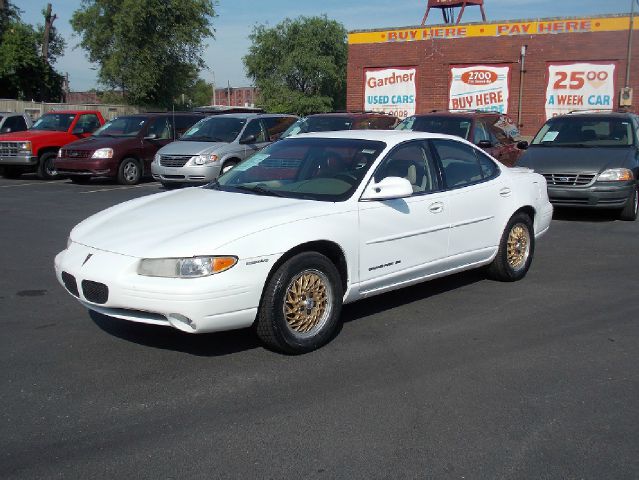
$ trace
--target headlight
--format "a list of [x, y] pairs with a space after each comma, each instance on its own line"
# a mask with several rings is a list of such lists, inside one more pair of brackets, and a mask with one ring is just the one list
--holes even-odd
[[113, 149], [111, 148], [101, 148], [99, 149], [98, 149], [93, 153], [91, 158], [103, 159], [112, 158], [113, 154]]
[[617, 168], [613, 169], [608, 169], [604, 171], [598, 176], [597, 181], [626, 181], [633, 180], [634, 178], [632, 171], [628, 169], [624, 168]]
[[71, 245], [73, 243], [70, 236], [69, 236], [67, 240], [67, 244], [66, 248], [68, 249]]
[[22, 152], [26, 152], [31, 153], [32, 151], [32, 145], [30, 141], [25, 141], [27, 142], [19, 142], [18, 145], [18, 150]]
[[196, 165], [203, 165], [212, 163], [217, 161], [218, 160], [218, 156], [214, 154], [202, 154], [204, 155], [192, 156], [191, 161]]
[[160, 155], [156, 153], [154, 157], [153, 162], [156, 162], [154, 163], [159, 164], [160, 160]]
[[155, 277], [182, 278], [195, 278], [208, 276], [225, 271], [233, 267], [238, 261], [237, 257], [231, 256], [202, 256], [202, 257], [178, 258], [142, 259], [137, 270], [139, 275]]
[[62, 156], [62, 149], [59, 149], [57, 154], [57, 158], [61, 158]]

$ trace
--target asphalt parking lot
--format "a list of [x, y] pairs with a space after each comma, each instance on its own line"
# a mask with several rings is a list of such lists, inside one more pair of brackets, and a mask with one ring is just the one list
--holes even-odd
[[2, 275], [0, 293], [0, 361], [2, 420], [0, 431], [0, 477], [7, 478], [430, 478], [630, 479], [639, 477], [639, 309], [636, 298], [639, 291], [639, 222], [621, 222], [603, 213], [558, 211], [549, 233], [538, 242], [532, 268], [524, 281], [508, 284], [485, 280], [480, 272], [468, 272], [346, 306], [342, 331], [328, 346], [305, 356], [283, 356], [263, 349], [249, 330], [193, 337], [168, 328], [132, 324], [88, 312], [56, 283], [52, 257], [65, 247], [68, 231], [85, 217], [121, 201], [163, 191], [155, 182], [127, 188], [106, 181], [77, 186], [66, 180], [43, 182], [26, 176], [18, 180], [0, 180]]

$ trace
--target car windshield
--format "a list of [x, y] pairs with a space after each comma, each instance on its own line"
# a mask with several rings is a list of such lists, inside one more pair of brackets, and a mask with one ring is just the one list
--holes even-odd
[[118, 117], [108, 122], [92, 134], [93, 136], [114, 137], [136, 137], [147, 121], [148, 118], [136, 116], [124, 116], [122, 117]]
[[318, 132], [330, 131], [349, 130], [352, 128], [353, 121], [350, 117], [342, 116], [324, 116], [318, 115], [300, 119], [294, 123], [282, 134], [280, 138], [284, 138], [301, 133]]
[[428, 116], [415, 116], [409, 117], [402, 121], [395, 129], [400, 130], [406, 130], [445, 134], [458, 136], [468, 140], [471, 124], [471, 120], [467, 118], [456, 118], [448, 116]]
[[75, 114], [63, 113], [47, 113], [38, 119], [31, 128], [31, 130], [63, 131], [67, 131], [75, 117]]
[[237, 138], [246, 122], [246, 119], [238, 118], [226, 118], [222, 116], [213, 116], [202, 120], [197, 123], [186, 132], [179, 140], [183, 141], [214, 142], [223, 142], [228, 143], [232, 142]]
[[226, 173], [219, 177], [218, 181], [209, 184], [207, 188], [247, 193], [335, 202], [347, 200], [354, 192], [377, 157], [386, 146], [384, 142], [353, 139], [315, 138], [290, 138], [273, 144], [248, 158]]
[[551, 119], [542, 127], [533, 140], [531, 145], [559, 147], [623, 147], [633, 145], [633, 133], [630, 119], [621, 118], [584, 117], [577, 115], [563, 117], [558, 117]]

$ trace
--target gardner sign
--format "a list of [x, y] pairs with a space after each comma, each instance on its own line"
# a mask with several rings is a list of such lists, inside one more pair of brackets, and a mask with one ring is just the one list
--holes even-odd
[[416, 67], [399, 67], [398, 68], [370, 69], [365, 70], [364, 110], [382, 112], [396, 116], [402, 119], [415, 114], [416, 108]]

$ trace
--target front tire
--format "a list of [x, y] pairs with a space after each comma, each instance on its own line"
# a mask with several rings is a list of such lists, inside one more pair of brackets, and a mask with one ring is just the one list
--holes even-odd
[[299, 354], [309, 352], [322, 346], [332, 338], [338, 325], [342, 304], [343, 290], [339, 273], [333, 263], [325, 256], [316, 252], [304, 252], [290, 258], [279, 267], [266, 286], [258, 312], [256, 323], [257, 335], [265, 345], [271, 349], [291, 354]]
[[142, 174], [141, 169], [139, 164], [136, 159], [130, 158], [125, 158], [121, 163], [119, 167], [118, 172], [117, 180], [119, 184], [124, 185], [134, 185], [139, 183]]
[[638, 188], [636, 187], [633, 191], [624, 207], [621, 211], [619, 215], [619, 219], [626, 221], [632, 221], [636, 220], [638, 215], [639, 209], [639, 201]]
[[51, 180], [58, 177], [55, 167], [54, 163], [57, 153], [55, 152], [48, 152], [41, 155], [38, 161], [37, 172], [38, 177], [43, 180]]
[[502, 235], [500, 242], [498, 251], [493, 261], [489, 266], [487, 272], [489, 277], [495, 280], [507, 282], [516, 281], [522, 279], [526, 274], [530, 267], [533, 257], [535, 244], [534, 229], [532, 221], [530, 217], [524, 213], [519, 212], [511, 217]]

